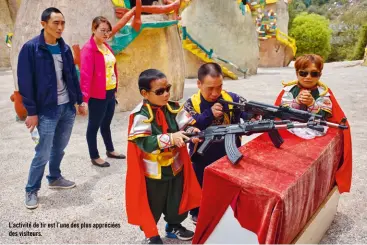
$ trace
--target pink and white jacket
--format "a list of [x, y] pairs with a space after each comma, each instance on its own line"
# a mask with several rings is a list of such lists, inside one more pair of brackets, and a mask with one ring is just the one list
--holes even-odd
[[[89, 98], [104, 99], [106, 98], [106, 69], [105, 62], [103, 54], [99, 51], [97, 46], [92, 36], [89, 41], [86, 42], [81, 51], [80, 83], [81, 89], [83, 96], [83, 101], [87, 103]], [[116, 92], [118, 87], [118, 76], [116, 64], [115, 63], [114, 70], [116, 77]], [[106, 43], [104, 43], [108, 49], [109, 48], [112, 51], [111, 47]]]

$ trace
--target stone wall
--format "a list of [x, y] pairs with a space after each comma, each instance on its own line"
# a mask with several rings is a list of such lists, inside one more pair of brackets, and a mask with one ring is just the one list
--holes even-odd
[[[42, 28], [40, 21], [42, 12], [47, 8], [51, 6], [58, 8], [64, 14], [66, 22], [65, 30], [63, 34], [63, 37], [67, 44], [71, 45], [78, 44], [82, 47], [86, 41], [91, 37], [91, 24], [94, 17], [102, 15], [109, 19], [112, 24], [116, 22], [113, 5], [111, 1], [97, 0], [90, 1], [88, 0], [79, 0], [75, 1], [65, 0], [22, 0], [18, 13], [18, 17], [15, 26], [13, 41], [13, 45], [11, 53], [11, 62], [15, 81], [17, 81], [17, 75], [16, 77], [18, 58], [19, 52], [24, 43], [40, 33]], [[16, 91], [18, 89], [17, 82], [15, 82]]]
[[10, 13], [13, 23], [15, 23], [17, 15], [17, 13], [21, 3], [21, 0], [5, 0], [7, 1]]
[[9, 68], [10, 66], [10, 48], [8, 47], [7, 46], [5, 42], [7, 33], [12, 32], [13, 32], [13, 22], [9, 8], [9, 6], [7, 0], [0, 0], [0, 52], [0, 68]]
[[[118, 97], [120, 110], [125, 111], [133, 109], [142, 99], [138, 89], [138, 77], [141, 72], [146, 69], [152, 68], [160, 70], [167, 76], [168, 81], [172, 84], [171, 95], [171, 100], [180, 100], [183, 96], [185, 77], [185, 66], [183, 53], [180, 36], [176, 25], [164, 28], [147, 28], [142, 31], [130, 45], [117, 55], [119, 76], [119, 90]], [[142, 15], [142, 22], [152, 22], [169, 20], [165, 15]]]
[[283, 67], [288, 66], [290, 62], [293, 58], [293, 52], [291, 48], [285, 45], [284, 45], [274, 38], [269, 38], [271, 39], [264, 40], [260, 40], [260, 58], [259, 67]]
[[[293, 53], [291, 48], [287, 46], [282, 44], [274, 38], [269, 39], [260, 41], [260, 56], [259, 67], [282, 67], [287, 66], [293, 58]], [[278, 0], [278, 2], [274, 4], [269, 4], [265, 6], [265, 11], [269, 10], [273, 10], [277, 15], [277, 27], [282, 33], [288, 34], [288, 25], [289, 17], [288, 8], [288, 4], [283, 1], [285, 0]]]
[[265, 10], [272, 9], [277, 15], [277, 28], [279, 28], [279, 30], [286, 34], [288, 34], [288, 27], [289, 17], [288, 8], [288, 4], [283, 1], [285, 0], [278, 0], [277, 3], [273, 4], [266, 5]]
[[[182, 24], [187, 27], [187, 31], [191, 36], [208, 50], [212, 48], [217, 55], [234, 63], [243, 68], [248, 68], [250, 74], [255, 74], [257, 71], [259, 56], [259, 52], [257, 35], [251, 14], [242, 15], [241, 11], [236, 1], [220, 0], [193, 0], [189, 7], [184, 10], [182, 14]], [[185, 60], [191, 61], [190, 57]]]
[[[177, 26], [167, 27], [169, 28], [155, 29], [146, 29], [121, 53], [117, 55], [119, 75], [119, 89], [118, 94], [119, 104], [118, 109], [124, 111], [133, 109], [138, 103], [142, 99], [138, 91], [137, 79], [139, 75], [144, 69], [155, 68], [162, 70], [167, 76], [169, 81], [173, 84], [171, 99], [178, 100], [182, 98], [183, 94], [185, 68], [182, 48]], [[89, 1], [85, 0], [70, 1], [65, 0], [23, 0], [19, 10], [13, 39], [12, 60], [13, 74], [16, 81], [17, 61], [19, 52], [24, 43], [40, 33], [41, 28], [40, 19], [42, 11], [48, 7], [53, 6], [59, 8], [65, 17], [66, 25], [63, 37], [70, 46], [77, 44], [81, 47], [91, 37], [91, 24], [94, 17], [102, 15], [109, 19], [113, 26], [117, 20], [115, 17], [112, 1], [98, 0]], [[143, 21], [163, 21], [169, 19], [164, 15], [141, 16]], [[18, 90], [17, 82], [15, 83], [16, 90]]]

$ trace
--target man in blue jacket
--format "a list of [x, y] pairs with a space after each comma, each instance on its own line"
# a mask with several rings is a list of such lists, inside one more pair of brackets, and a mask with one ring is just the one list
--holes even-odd
[[82, 95], [79, 84], [71, 50], [69, 46], [65, 44], [61, 36], [65, 26], [65, 22], [63, 14], [57, 8], [48, 8], [42, 13], [41, 22], [43, 29], [40, 35], [25, 43], [19, 54], [17, 71], [19, 91], [22, 96], [23, 103], [28, 113], [25, 123], [31, 132], [37, 127], [39, 134], [39, 142], [35, 149], [35, 155], [31, 164], [26, 191], [25, 206], [30, 209], [38, 207], [38, 200], [37, 193], [40, 188], [43, 175], [46, 163], [49, 162], [49, 174], [47, 177], [50, 188], [59, 188], [66, 189], [75, 187], [75, 183], [62, 177], [60, 167], [61, 161], [64, 155], [64, 151], [69, 141], [73, 126], [76, 112], [74, 104], [79, 104], [78, 110], [80, 114], [85, 115], [86, 111], [85, 105], [82, 101]]

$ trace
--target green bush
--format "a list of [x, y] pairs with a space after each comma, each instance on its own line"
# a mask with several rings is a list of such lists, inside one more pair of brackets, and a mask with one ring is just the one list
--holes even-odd
[[331, 51], [328, 57], [327, 62], [331, 62], [342, 61], [347, 60], [350, 55], [351, 49], [350, 45], [348, 43], [347, 45], [343, 44], [335, 44], [331, 45]]
[[295, 17], [299, 15], [301, 13], [307, 11], [307, 8], [303, 0], [293, 0], [288, 6], [289, 17], [288, 28], [291, 29], [292, 23]]
[[309, 53], [313, 53], [317, 54], [321, 56], [326, 60], [331, 52], [331, 48], [330, 43], [332, 30], [329, 27], [329, 20], [322, 16], [316, 14], [312, 14], [302, 13], [295, 18], [292, 23], [292, 26], [289, 33], [291, 37], [295, 38], [297, 47], [296, 57], [305, 54]]
[[356, 44], [354, 52], [352, 58], [354, 60], [358, 60], [363, 59], [365, 51], [365, 50], [367, 43], [367, 24], [364, 24], [360, 30], [360, 32], [357, 44]]
[[361, 35], [360, 30], [361, 28], [357, 25], [352, 23], [348, 23], [334, 22], [335, 27], [340, 27], [341, 29], [336, 28], [332, 34], [331, 47], [331, 52], [329, 56], [327, 61], [335, 61], [352, 60], [356, 59], [355, 55], [356, 49], [356, 45], [363, 46], [363, 42], [359, 44], [358, 43], [359, 36]]
[[329, 0], [313, 0], [311, 1], [313, 5], [314, 4], [315, 4], [320, 6], [326, 4], [330, 2]]

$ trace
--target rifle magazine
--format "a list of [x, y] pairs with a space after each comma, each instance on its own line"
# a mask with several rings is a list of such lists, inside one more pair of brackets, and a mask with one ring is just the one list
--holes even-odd
[[236, 135], [234, 134], [228, 134], [226, 135], [225, 136], [225, 148], [228, 159], [230, 160], [232, 164], [236, 165], [243, 157], [243, 156], [238, 149], [236, 143]]

